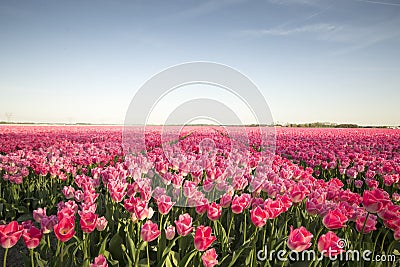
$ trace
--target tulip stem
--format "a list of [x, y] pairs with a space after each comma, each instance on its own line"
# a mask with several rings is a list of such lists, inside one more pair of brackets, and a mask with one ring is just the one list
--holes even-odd
[[84, 261], [84, 265], [85, 267], [90, 265], [89, 245], [89, 235], [88, 233], [84, 233], [83, 235], [83, 239]]
[[137, 246], [137, 248], [135, 258], [135, 267], [138, 267], [139, 265], [140, 249], [140, 248], [142, 244], [143, 243], [139, 243]]
[[[320, 234], [324, 228], [322, 227], [321, 227], [316, 236], [315, 239], [316, 240], [313, 247], [313, 251], [316, 251], [316, 247], [318, 242], [318, 239]], [[314, 259], [309, 263], [308, 267], [310, 267], [315, 264], [316, 259]]]
[[252, 258], [251, 265], [253, 266], [257, 266], [257, 256], [256, 245], [258, 238], [257, 234], [258, 234], [260, 228], [258, 227], [256, 227], [256, 228], [253, 235], [254, 235], [253, 243]]
[[57, 243], [56, 255], [57, 257], [61, 256], [59, 255], [60, 251], [60, 242], [62, 241], [58, 240]]
[[386, 232], [383, 238], [381, 248], [381, 254], [383, 251], [383, 249], [386, 237], [389, 232], [390, 231], [386, 231]]
[[232, 215], [229, 226], [228, 231], [228, 242], [229, 244], [229, 239], [232, 226], [234, 218], [234, 213], [232, 213]]
[[61, 245], [61, 263], [63, 263], [64, 255], [64, 241]]
[[47, 242], [48, 248], [50, 251], [51, 247], [50, 238], [50, 234], [47, 234]]
[[184, 257], [181, 252], [183, 252], [184, 248], [183, 250], [183, 238], [180, 238], [178, 241], [178, 245], [179, 249], [178, 250], [180, 254], [180, 256]]
[[8, 251], [9, 248], [6, 248], [5, 250], [3, 263], [3, 267], [6, 267], [7, 266], [6, 263]]
[[162, 232], [163, 228], [163, 214], [161, 214], [160, 217], [160, 232]]
[[[163, 251], [162, 251], [165, 247], [165, 230], [163, 228], [163, 214], [161, 214], [160, 219], [160, 223], [159, 230], [161, 234], [159, 235], [158, 240], [157, 257], [157, 261], [160, 261], [162, 257]], [[164, 243], [161, 242], [164, 240]], [[164, 245], [161, 245], [162, 244]]]
[[199, 250], [197, 253], [199, 264], [202, 262], [201, 256], [201, 252]]
[[308, 265], [308, 267], [310, 267], [314, 265], [315, 259], [312, 260], [311, 259]]
[[313, 249], [315, 252], [316, 248], [316, 247], [319, 236], [323, 229], [323, 227], [321, 227], [317, 234], [315, 238], [316, 242], [314, 244]]
[[244, 234], [244, 244], [246, 241], [246, 232], [247, 224], [246, 220], [247, 216], [246, 217], [246, 212], [244, 212], [244, 224], [243, 228]]
[[282, 261], [281, 266], [281, 267], [285, 266], [286, 262], [288, 259], [288, 257], [290, 253], [290, 251], [286, 252], [284, 257], [286, 258]]
[[33, 253], [33, 249], [30, 249], [30, 255], [31, 263], [32, 267], [34, 267], [34, 262]]
[[362, 250], [362, 246], [363, 236], [364, 231], [368, 218], [370, 214], [369, 212], [368, 212], [365, 219], [361, 233], [359, 233], [360, 245], [360, 251]]
[[374, 246], [373, 247], [373, 251], [372, 258], [374, 258], [376, 247], [376, 243], [377, 245], [378, 238], [380, 235], [382, 231], [383, 230], [380, 230], [375, 238]]
[[148, 267], [150, 267], [150, 263], [149, 252], [149, 246], [148, 241], [146, 245], [147, 259], [147, 263]]
[[266, 228], [266, 224], [264, 228], [263, 239], [263, 244], [262, 242], [263, 248], [265, 247], [266, 233], [267, 229]]

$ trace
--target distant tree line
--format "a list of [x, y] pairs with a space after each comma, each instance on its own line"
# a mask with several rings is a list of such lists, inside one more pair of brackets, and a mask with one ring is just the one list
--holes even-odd
[[338, 124], [334, 123], [320, 122], [314, 122], [312, 123], [302, 123], [300, 124], [290, 123], [283, 125], [276, 125], [274, 126], [288, 127], [317, 128], [393, 128], [389, 126], [360, 126], [356, 124], [348, 123]]

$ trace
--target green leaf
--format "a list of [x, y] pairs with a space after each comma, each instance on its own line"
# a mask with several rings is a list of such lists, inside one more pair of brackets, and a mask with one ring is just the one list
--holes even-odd
[[103, 254], [103, 253], [105, 250], [108, 238], [110, 234], [111, 233], [108, 233], [102, 242], [99, 250], [99, 254]]
[[132, 239], [130, 234], [128, 231], [126, 234], [126, 241], [128, 249], [129, 249], [131, 258], [134, 259], [136, 254], [136, 249], [133, 239]]
[[26, 214], [30, 212], [29, 211], [27, 207], [23, 206], [14, 206], [16, 210], [20, 213]]
[[111, 253], [109, 251], [105, 250], [106, 251], [102, 251], [104, 252], [102, 253], [110, 264], [114, 267], [119, 267], [119, 262], [118, 260], [114, 260], [112, 257]]
[[[162, 252], [162, 257], [160, 261], [158, 262], [157, 267], [160, 267], [164, 265], [169, 257], [170, 257], [170, 253], [176, 253], [173, 251], [171, 251], [172, 247], [176, 244], [176, 241], [182, 236], [179, 236], [177, 237], [171, 241], [167, 248]], [[179, 262], [179, 252], [177, 257], [178, 259]], [[176, 265], [178, 265], [177, 263]], [[175, 257], [176, 259], [176, 256]]]
[[172, 251], [169, 253], [169, 257], [168, 257], [172, 262], [173, 265], [171, 266], [178, 266], [180, 257], [179, 255], [180, 254], [174, 251]]
[[131, 258], [127, 251], [126, 247], [122, 244], [121, 247], [122, 247], [122, 251], [124, 252], [126, 257], [128, 261], [127, 265], [129, 266], [133, 266], [132, 261], [133, 263], [134, 257], [134, 255], [131, 260]]
[[[148, 262], [147, 258], [143, 258], [139, 260], [138, 266], [141, 267], [148, 267], [149, 265], [148, 266]], [[150, 261], [150, 265], [151, 267], [151, 263]]]
[[220, 265], [218, 266], [224, 266], [227, 264], [222, 265], [223, 262], [229, 258], [232, 258], [232, 256], [228, 254], [229, 255], [227, 255], [220, 260], [218, 264]]
[[[30, 257], [24, 254], [25, 253], [20, 253], [20, 255], [22, 255], [24, 263], [24, 266], [31, 266], [31, 262]], [[29, 253], [28, 254], [29, 256]]]
[[229, 246], [227, 234], [224, 227], [223, 226], [219, 220], [215, 221], [214, 220], [214, 224], [217, 229], [218, 227], [218, 235], [217, 237], [219, 241], [222, 245], [223, 252], [227, 252]]
[[124, 257], [122, 247], [122, 243], [123, 241], [119, 233], [116, 233], [111, 239], [109, 245], [109, 250], [113, 257], [113, 259], [115, 259], [122, 262], [124, 261]]
[[42, 267], [46, 267], [48, 266], [48, 262], [42, 259], [41, 260], [40, 254], [36, 251], [33, 253], [35, 254], [36, 262], [37, 266]]
[[157, 259], [163, 258], [162, 257], [164, 250], [165, 252], [166, 244], [166, 240], [165, 231], [161, 231], [161, 235], [159, 239], [157, 250]]
[[32, 214], [28, 213], [26, 214], [24, 214], [19, 217], [18, 217], [17, 221], [19, 222], [23, 222], [28, 220], [32, 220], [33, 218]]
[[[244, 246], [242, 248], [236, 251], [235, 250], [232, 256], [232, 259], [229, 265], [227, 266], [229, 267], [236, 266], [235, 263], [237, 260], [245, 250], [250, 250], [251, 248]], [[244, 253], [245, 255], [247, 254], [245, 253]]]
[[63, 254], [64, 254], [63, 256], [64, 258], [68, 256], [69, 252], [69, 250], [72, 246], [76, 246], [77, 242], [73, 242], [71, 243], [66, 246], [65, 247], [63, 250]]
[[[170, 250], [173, 248], [171, 247], [175, 246], [176, 241], [182, 236], [179, 236], [173, 240], [172, 241], [168, 246], [162, 253], [162, 257], [160, 261], [158, 262], [157, 267], [160, 267], [164, 265], [165, 262], [166, 266], [170, 266], [168, 265], [167, 264], [167, 260], [170, 256], [170, 252], [175, 252]], [[178, 258], [179, 260], [179, 256], [178, 254]], [[171, 263], [170, 261], [169, 263]]]
[[170, 252], [172, 248], [176, 243], [177, 240], [178, 242], [178, 238], [179, 239], [183, 236], [179, 236], [177, 237], [170, 242], [170, 243], [163, 252], [162, 256], [163, 254], [163, 256]]
[[138, 249], [140, 251], [145, 249], [146, 248], [147, 242], [143, 241], [142, 240], [139, 244]]
[[247, 256], [245, 260], [245, 264], [247, 265], [251, 265], [250, 264], [253, 258], [253, 252], [255, 251], [251, 250], [249, 254]]
[[174, 267], [175, 265], [174, 266], [171, 260], [170, 254], [168, 254], [168, 256], [165, 261], [163, 265], [166, 267]]
[[186, 255], [181, 261], [179, 265], [179, 267], [184, 267], [188, 266], [188, 265], [191, 260], [198, 252], [195, 248], [194, 250], [193, 250]]

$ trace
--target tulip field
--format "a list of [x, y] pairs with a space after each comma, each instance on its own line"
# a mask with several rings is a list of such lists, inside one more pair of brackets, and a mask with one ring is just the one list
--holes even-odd
[[9, 126], [0, 126], [0, 261], [3, 266], [154, 266], [162, 267], [217, 266], [400, 266], [400, 129], [275, 128], [273, 142], [265, 144], [255, 126], [224, 132], [223, 127], [199, 126], [184, 127], [174, 142], [164, 142], [159, 127], [147, 127], [145, 135], [132, 135], [130, 143], [144, 139], [146, 149], [138, 153], [124, 147], [122, 126]]

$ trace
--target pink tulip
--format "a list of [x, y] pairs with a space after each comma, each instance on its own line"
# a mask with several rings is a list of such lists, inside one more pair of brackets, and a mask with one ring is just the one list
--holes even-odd
[[379, 212], [384, 208], [390, 203], [390, 199], [388, 193], [384, 191], [381, 189], [373, 189], [375, 190], [368, 191], [364, 191], [363, 194], [363, 205], [368, 212], [374, 213]]
[[192, 224], [192, 220], [191, 216], [187, 213], [186, 213], [179, 216], [178, 220], [175, 221], [176, 229], [178, 234], [182, 236], [185, 236], [189, 234], [193, 229]]
[[256, 227], [261, 227], [265, 225], [269, 217], [267, 212], [259, 206], [257, 206], [257, 207], [250, 211], [251, 217], [251, 219], [253, 223]]
[[95, 258], [93, 263], [89, 265], [91, 266], [89, 267], [107, 267], [108, 265], [106, 258], [102, 255], [99, 255], [99, 256]]
[[327, 234], [321, 235], [318, 241], [318, 249], [325, 257], [329, 257], [338, 255], [345, 251], [341, 245], [340, 243], [341, 239], [333, 232], [329, 231]]
[[366, 234], [376, 230], [377, 218], [378, 217], [372, 214], [371, 213], [368, 217], [368, 220], [366, 217], [368, 216], [365, 214], [361, 216], [359, 216], [356, 220], [356, 227], [357, 231], [361, 232]]
[[218, 204], [214, 202], [208, 205], [207, 214], [208, 218], [212, 221], [218, 220], [220, 217], [222, 213], [222, 207]]
[[81, 212], [80, 215], [80, 224], [81, 228], [84, 233], [90, 233], [96, 228], [97, 224], [97, 220], [98, 216], [96, 213], [88, 212]]
[[205, 267], [213, 267], [218, 264], [217, 256], [216, 252], [214, 248], [207, 250], [202, 256], [202, 262], [204, 266]]
[[212, 229], [210, 228], [212, 227], [200, 225], [202, 226], [197, 227], [195, 234], [194, 241], [194, 245], [197, 250], [201, 251], [205, 251], [216, 239], [216, 237], [212, 236]]
[[103, 216], [101, 217], [99, 217], [96, 222], [96, 228], [98, 231], [102, 231], [106, 228], [108, 223], [107, 219]]
[[169, 212], [172, 208], [175, 203], [176, 202], [172, 202], [170, 197], [165, 195], [163, 195], [157, 199], [157, 203], [159, 212], [164, 215], [168, 214]]
[[333, 210], [330, 210], [327, 215], [323, 218], [323, 221], [322, 221], [326, 228], [331, 229], [339, 229], [345, 227], [345, 224], [348, 220], [348, 218], [343, 214], [341, 210], [337, 209]]
[[23, 232], [23, 227], [22, 225], [18, 225], [17, 221], [13, 221], [6, 225], [0, 225], [0, 245], [4, 248], [10, 248], [14, 246], [17, 243], [21, 236]]
[[37, 247], [39, 244], [43, 234], [42, 233], [40, 230], [33, 226], [30, 227], [30, 228], [24, 231], [23, 235], [22, 235], [27, 248], [29, 249], [33, 249]]
[[62, 242], [66, 242], [72, 238], [75, 234], [75, 224], [74, 222], [75, 218], [73, 217], [64, 217], [66, 218], [62, 218], [54, 227], [54, 232], [58, 240], [60, 240]]
[[39, 208], [33, 211], [33, 218], [36, 222], [40, 223], [42, 219], [42, 218], [46, 216], [46, 208]]
[[293, 226], [290, 227], [290, 232], [287, 244], [289, 248], [290, 249], [294, 251], [299, 252], [303, 251], [309, 248], [312, 244], [311, 245], [311, 240], [313, 236], [305, 227], [301, 226], [300, 228], [294, 229], [293, 230]]
[[150, 242], [154, 240], [161, 234], [158, 228], [157, 224], [153, 223], [152, 221], [148, 220], [143, 226], [141, 232], [141, 236], [142, 240], [146, 242]]
[[52, 215], [47, 217], [43, 217], [40, 224], [41, 224], [41, 228], [43, 233], [46, 234], [51, 232], [52, 231], [53, 231], [54, 226], [58, 223], [58, 219], [56, 215]]
[[62, 191], [62, 192], [67, 199], [71, 199], [74, 198], [75, 194], [75, 191], [73, 187], [71, 186], [64, 186], [64, 187]]
[[169, 225], [171, 226], [168, 226], [165, 230], [166, 239], [171, 240], [175, 237], [175, 227], [173, 225]]
[[250, 204], [250, 197], [248, 197], [248, 194], [243, 194], [239, 196], [236, 195], [233, 199], [231, 204], [231, 208], [233, 213], [238, 214], [242, 213]]

